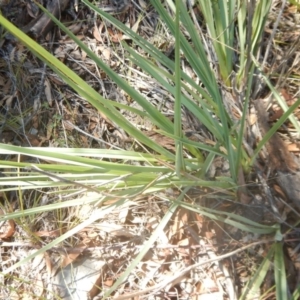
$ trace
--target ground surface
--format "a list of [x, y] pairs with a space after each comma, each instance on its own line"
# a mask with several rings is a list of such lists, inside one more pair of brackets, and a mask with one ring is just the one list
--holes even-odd
[[[181, 207], [175, 214], [173, 219], [144, 259], [115, 293], [116, 299], [141, 299], [146, 294], [146, 299], [236, 299], [241, 295], [247, 283], [268, 251], [268, 237], [249, 234], [222, 223], [209, 221], [203, 216]], [[2, 278], [1, 299], [60, 299], [58, 295], [67, 299], [71, 293], [74, 299], [86, 299], [87, 291], [93, 299], [101, 299], [103, 292], [109, 288], [139, 252], [143, 244], [154, 230], [168, 208], [168, 202], [164, 199], [176, 199], [176, 190], [145, 197], [140, 197], [111, 213], [110, 217], [82, 230], [59, 248], [55, 248], [21, 268], [12, 277]], [[124, 132], [105, 119], [29, 52], [12, 35], [6, 34], [0, 38], [0, 66], [1, 142], [24, 146], [41, 146], [99, 148], [103, 149], [120, 148], [129, 149], [136, 146]], [[281, 223], [283, 227], [291, 229], [286, 237], [285, 250], [289, 289], [294, 291], [299, 284], [300, 274], [298, 253], [299, 227], [293, 225], [299, 217], [296, 203], [286, 198], [287, 194], [273, 178], [279, 175], [266, 167], [268, 158], [261, 156], [260, 170], [246, 179], [251, 199], [246, 205], [233, 203], [231, 195], [216, 195], [214, 191], [195, 189], [188, 195], [186, 202], [238, 214], [253, 221], [266, 224]], [[72, 3], [66, 2], [66, 6], [61, 18], [78, 37], [133, 86], [172, 119], [173, 103], [167, 91], [139, 69], [129, 68], [120, 40], [127, 39], [121, 32], [96, 19], [81, 3], [77, 13]], [[3, 14], [20, 28], [26, 31], [106, 98], [134, 107], [136, 103], [120, 90], [69, 38], [52, 26], [44, 36], [36, 28], [39, 11], [33, 2], [15, 0], [2, 6]], [[42, 245], [49, 242], [86, 217], [89, 207], [64, 210], [59, 218], [54, 212], [42, 214], [30, 224], [16, 224], [9, 222], [3, 225], [1, 238], [4, 244], [1, 249], [2, 269], [6, 268]], [[273, 74], [271, 78], [290, 106], [299, 95], [299, 55], [298, 51], [300, 27], [299, 13], [295, 5], [285, 5], [279, 28], [266, 58], [268, 62], [265, 72]], [[125, 23], [166, 53], [172, 56], [174, 41], [167, 31], [155, 29], [159, 16], [145, 0], [131, 2], [123, 7], [120, 3], [101, 2], [101, 7], [115, 14], [118, 19]], [[253, 109], [253, 129], [262, 132], [284, 113], [271, 103], [267, 115], [265, 110]], [[287, 125], [277, 134], [286, 145], [288, 156], [292, 155], [297, 161], [299, 153], [299, 138]], [[169, 149], [174, 149], [173, 141], [163, 140], [153, 131], [152, 124], [148, 124], [127, 113], [126, 118], [141, 128], [158, 143]], [[248, 295], [248, 299], [275, 299], [273, 273], [270, 269], [258, 295]], [[282, 4], [274, 1], [265, 32], [264, 39], [266, 46]], [[33, 207], [35, 199], [48, 203], [55, 200], [42, 193], [37, 195], [32, 190], [26, 197], [25, 207]], [[225, 161], [216, 161], [211, 176], [228, 176]], [[186, 132], [195, 131], [187, 115], [183, 115], [183, 125]], [[16, 194], [2, 196], [11, 200], [11, 210], [19, 209]], [[257, 243], [245, 251], [230, 253], [252, 243]], [[138, 22], [138, 15], [144, 10], [148, 16]], [[282, 169], [285, 178], [296, 173]], [[269, 91], [262, 88], [260, 97], [264, 99]], [[271, 146], [269, 157], [277, 155]], [[217, 255], [226, 256], [221, 260], [217, 259]], [[267, 51], [263, 44], [263, 56]], [[178, 273], [182, 268], [186, 268], [185, 272]], [[58, 220], [65, 222], [58, 226]], [[269, 122], [262, 122], [266, 117]], [[280, 164], [287, 165], [285, 160]]]

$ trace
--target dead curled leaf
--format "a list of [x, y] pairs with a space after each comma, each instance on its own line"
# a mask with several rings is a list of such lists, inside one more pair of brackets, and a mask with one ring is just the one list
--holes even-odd
[[93, 29], [93, 35], [96, 40], [102, 43], [103, 43], [103, 40], [101, 36], [101, 33], [104, 26], [104, 23], [100, 23], [102, 24], [98, 27], [95, 26]]
[[[6, 239], [12, 237], [15, 232], [15, 222], [12, 220], [8, 220], [4, 222], [5, 223], [1, 226], [0, 233], [0, 239]], [[0, 215], [4, 215], [6, 214], [2, 211], [4, 210], [0, 210]]]

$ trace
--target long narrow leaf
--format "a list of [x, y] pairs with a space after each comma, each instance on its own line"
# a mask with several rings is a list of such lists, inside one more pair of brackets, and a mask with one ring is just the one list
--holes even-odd
[[[174, 159], [174, 155], [156, 143], [154, 143], [147, 137], [138, 130], [108, 102], [94, 90], [83, 80], [66, 66], [42, 47], [17, 28], [2, 16], [0, 14], [0, 23], [8, 30], [20, 40], [38, 57], [42, 60], [68, 83], [75, 90], [106, 116], [115, 122], [132, 136], [134, 136], [141, 142], [158, 152]], [[160, 119], [159, 113], [157, 113], [159, 124], [162, 128], [168, 129], [168, 131], [172, 131], [172, 124], [163, 115]], [[95, 56], [90, 50], [59, 22], [52, 16], [55, 20], [54, 21], [59, 23], [61, 27], [65, 29], [78, 43], [88, 53]], [[140, 94], [134, 91], [132, 95], [141, 98]], [[120, 78], [119, 84], [129, 86]], [[101, 61], [97, 58], [99, 65]], [[155, 108], [147, 108], [150, 110]], [[112, 71], [106, 70], [111, 73]]]
[[287, 281], [285, 268], [283, 248], [282, 242], [277, 242], [275, 246], [274, 268], [275, 281], [276, 285], [276, 299], [285, 300], [289, 299], [288, 298], [287, 291]]

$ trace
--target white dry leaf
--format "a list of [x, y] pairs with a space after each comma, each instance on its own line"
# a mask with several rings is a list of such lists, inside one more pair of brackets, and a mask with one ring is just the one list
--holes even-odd
[[13, 100], [15, 95], [8, 95], [4, 97], [4, 100], [7, 108], [11, 108]]
[[46, 77], [44, 84], [44, 92], [48, 103], [50, 107], [52, 107], [53, 101], [52, 95], [51, 92], [51, 88], [49, 80]]
[[111, 49], [107, 47], [106, 47], [102, 50], [102, 54], [107, 61], [110, 61], [111, 57]]
[[83, 61], [85, 61], [87, 56], [87, 53], [85, 51], [81, 50], [81, 56]]
[[76, 212], [75, 210], [74, 215], [78, 218], [82, 220], [84, 220], [90, 216], [94, 208], [89, 204], [85, 204], [87, 205], [81, 205], [76, 207]]
[[253, 113], [254, 114], [250, 114], [249, 119], [249, 125], [251, 126], [255, 124], [257, 120], [257, 115]]
[[95, 224], [94, 226], [103, 231], [114, 236], [120, 236], [133, 237], [134, 235], [134, 234], [130, 232], [127, 228], [123, 228], [123, 226], [113, 223], [103, 222], [101, 223]]
[[124, 209], [123, 207], [119, 213], [119, 217], [118, 215], [119, 218], [119, 220], [123, 225], [125, 222], [128, 214], [129, 208], [129, 207], [124, 207]]
[[[131, 30], [136, 33], [138, 31], [139, 25], [142, 19], [142, 16], [139, 16], [138, 20], [136, 22], [132, 27]], [[131, 37], [125, 34], [123, 35], [122, 36], [121, 40], [131, 40]], [[126, 26], [129, 27], [131, 26], [127, 23]]]
[[76, 261], [71, 264], [67, 265], [65, 268], [61, 268], [52, 280], [54, 290], [62, 299], [67, 300], [86, 300], [90, 299], [89, 294], [94, 287], [98, 285], [99, 287], [99, 283], [98, 279], [101, 279], [102, 273], [105, 269], [106, 261], [103, 261], [97, 258], [89, 257], [82, 255]]
[[157, 240], [158, 243], [163, 245], [167, 245], [169, 242], [169, 240], [165, 232], [163, 231], [162, 231], [159, 236]]
[[159, 222], [157, 217], [151, 217], [148, 221], [147, 223], [147, 227], [152, 229], [153, 230], [158, 226]]
[[66, 55], [64, 50], [63, 47], [61, 47], [61, 46], [57, 48], [54, 52], [54, 54], [57, 59], [61, 59], [65, 58]]
[[39, 110], [41, 106], [40, 98], [39, 97], [35, 97], [34, 99], [33, 106], [33, 111], [35, 112]]
[[130, 222], [136, 224], [145, 222], [144, 221], [144, 219], [138, 216], [133, 216], [133, 219], [130, 220]]
[[139, 26], [139, 25], [141, 21], [141, 17], [140, 15], [136, 22], [132, 27], [133, 28], [131, 28], [133, 32], [137, 33]]
[[103, 40], [101, 36], [101, 32], [103, 27], [103, 23], [100, 24], [102, 25], [98, 26], [100, 27], [94, 26], [93, 31], [93, 35], [95, 39], [101, 43], [103, 43]]
[[45, 265], [44, 254], [39, 254], [38, 256], [37, 254], [33, 260], [32, 265], [32, 269], [35, 271], [40, 271]]
[[145, 10], [146, 9], [148, 5], [147, 5], [146, 1], [142, 0], [139, 0], [139, 4], [141, 7], [141, 8]]
[[74, 49], [76, 50], [72, 51], [71, 55], [73, 59], [78, 60], [82, 60], [82, 55], [80, 50], [78, 49]]

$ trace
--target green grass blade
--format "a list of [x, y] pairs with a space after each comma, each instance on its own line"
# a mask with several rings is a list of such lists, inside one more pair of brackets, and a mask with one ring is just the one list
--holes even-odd
[[283, 249], [283, 245], [281, 242], [277, 242], [275, 245], [274, 269], [274, 270], [276, 289], [276, 299], [284, 300], [288, 300], [287, 291], [288, 291], [287, 286], [287, 281], [285, 268], [284, 257]]
[[[176, 6], [175, 29], [175, 95], [174, 118], [174, 135], [180, 138], [184, 135], [182, 133], [181, 114], [182, 116], [181, 109], [181, 99], [182, 95], [181, 88], [181, 72], [180, 61], [181, 63], [180, 54], [180, 4], [181, 0], [176, 0]], [[177, 176], [179, 177], [181, 176], [181, 172], [185, 170], [183, 155], [183, 150], [181, 141], [177, 140], [175, 142], [176, 156], [175, 167]]]
[[[88, 158], [65, 154], [66, 153], [54, 152], [46, 152], [42, 150], [38, 150], [33, 148], [21, 148], [16, 146], [5, 144], [0, 144], [0, 152], [1, 154], [1, 149], [5, 150], [5, 153], [16, 154], [21, 154], [31, 156], [37, 158], [49, 160], [52, 159], [57, 162], [67, 163], [80, 166], [88, 166], [94, 169], [98, 168], [99, 172], [108, 172], [109, 170], [113, 170], [121, 172], [128, 172], [132, 173], [139, 172], [143, 170], [143, 166], [136, 166], [125, 164], [106, 162], [108, 161], [101, 161], [96, 159], [92, 159]], [[148, 172], [158, 172], [168, 170], [164, 167], [149, 167]]]
[[[42, 60], [59, 75], [66, 82], [83, 97], [89, 101], [89, 102], [106, 116], [115, 122], [132, 136], [159, 153], [163, 154], [170, 158], [175, 156], [162, 147], [152, 141], [138, 130], [129, 122], [108, 102], [94, 90], [83, 80], [66, 66], [56, 58], [21, 31], [8, 21], [4, 17], [0, 15], [0, 23], [23, 43], [38, 57]], [[153, 114], [157, 119], [160, 126], [171, 132], [173, 127], [171, 122], [152, 107], [145, 107], [150, 110], [155, 110]], [[95, 55], [80, 41], [73, 35], [74, 38], [78, 43], [87, 53]], [[140, 99], [141, 95], [133, 89], [131, 89], [136, 97], [136, 99]], [[130, 86], [120, 78], [119, 83], [122, 82], [123, 87]], [[67, 32], [71, 35], [70, 31], [66, 30]], [[97, 57], [98, 63], [100, 61]], [[144, 103], [149, 102], [145, 100]]]
[[260, 291], [260, 287], [262, 284], [268, 272], [271, 265], [271, 258], [273, 257], [275, 250], [275, 245], [272, 245], [272, 246], [254, 274], [252, 275], [250, 280], [247, 284], [247, 285], [243, 291], [242, 296], [241, 294], [240, 300], [244, 300], [248, 299], [255, 298]]

